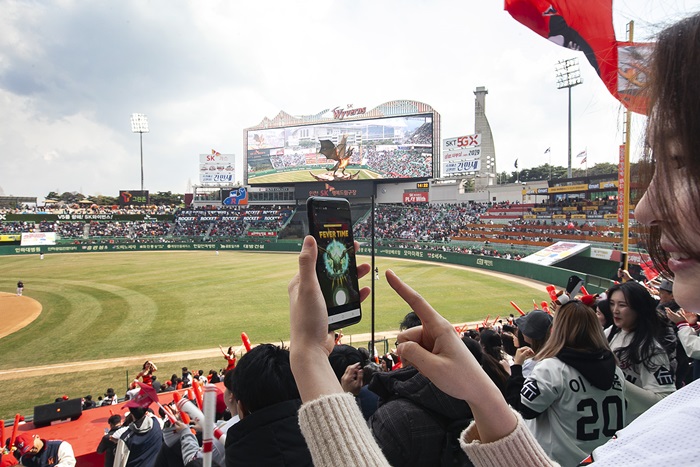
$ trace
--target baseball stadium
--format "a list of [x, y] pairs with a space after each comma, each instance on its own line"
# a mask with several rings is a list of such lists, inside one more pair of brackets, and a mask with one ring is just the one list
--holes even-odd
[[[389, 269], [412, 285], [461, 333], [502, 326], [533, 308], [547, 310], [552, 296], [546, 286], [564, 289], [571, 276], [580, 278], [591, 294], [606, 290], [618, 268], [621, 228], [616, 223], [616, 174], [529, 183], [497, 183], [494, 144], [486, 115], [477, 113], [474, 135], [442, 140], [439, 114], [425, 103], [394, 100], [371, 109], [326, 110], [312, 116], [296, 117], [284, 113], [245, 130], [246, 184], [227, 186], [230, 160], [215, 151], [200, 157], [200, 182], [182, 205], [151, 205], [148, 192], [122, 191], [117, 205], [51, 203], [31, 209], [3, 208], [1, 219], [0, 300], [4, 316], [0, 328], [0, 417], [6, 427], [71, 441], [80, 465], [101, 465], [102, 455], [94, 452], [102, 434], [94, 428], [123, 407], [103, 404], [113, 392], [123, 405], [144, 361], [155, 363], [162, 401], [170, 402], [186, 369], [222, 374], [228, 346], [238, 360], [257, 344], [274, 343], [288, 347], [290, 330], [287, 285], [296, 272], [303, 237], [309, 230], [306, 199], [314, 195], [349, 199], [354, 236], [360, 244], [356, 263], [371, 263], [373, 272], [360, 279], [360, 287], [371, 287], [372, 299], [364, 301], [360, 323], [339, 331], [338, 343], [369, 349], [371, 358], [395, 357], [396, 335], [409, 308], [383, 279]], [[485, 88], [475, 90], [476, 107], [484, 106]], [[640, 254], [629, 265], [645, 263]], [[456, 171], [459, 164], [472, 170]]]

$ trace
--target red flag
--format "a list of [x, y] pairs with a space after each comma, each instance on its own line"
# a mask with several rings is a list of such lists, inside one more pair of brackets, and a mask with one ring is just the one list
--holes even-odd
[[135, 395], [133, 399], [129, 400], [125, 405], [125, 407], [133, 407], [148, 408], [152, 402], [158, 403], [158, 396], [156, 390], [151, 386], [138, 381], [138, 386], [140, 387], [140, 391]]
[[513, 18], [539, 35], [561, 46], [582, 51], [606, 86], [610, 93], [629, 109], [635, 112], [646, 114], [647, 100], [640, 96], [641, 87], [646, 79], [646, 70], [645, 59], [648, 55], [648, 50], [637, 49], [637, 47], [648, 47], [649, 44], [618, 43], [615, 36], [612, 13], [612, 0], [505, 0], [504, 8]]
[[648, 281], [650, 281], [657, 277], [660, 273], [653, 266], [653, 261], [649, 260], [645, 262], [640, 262], [640, 266], [643, 271], [645, 276]]

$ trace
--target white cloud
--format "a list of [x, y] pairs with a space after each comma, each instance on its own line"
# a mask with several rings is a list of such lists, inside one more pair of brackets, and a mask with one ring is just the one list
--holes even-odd
[[[470, 133], [474, 127], [473, 90], [478, 86], [488, 87], [487, 112], [495, 136], [498, 170], [511, 171], [517, 157], [521, 168], [549, 162], [566, 166], [566, 91], [555, 89], [555, 61], [575, 54], [545, 41], [511, 19], [499, 2], [327, 0], [236, 2], [172, 2], [166, 1], [78, 2], [67, 0], [40, 2], [8, 1], [0, 3], [0, 185], [6, 193], [40, 197], [55, 189], [111, 194], [140, 185], [139, 136], [130, 132], [129, 117], [134, 111], [148, 114], [151, 132], [143, 135], [144, 175], [147, 189], [183, 192], [188, 179], [197, 180], [197, 155], [213, 149], [238, 156], [237, 175], [242, 178], [243, 129], [283, 110], [292, 114], [310, 114], [349, 103], [370, 108], [393, 99], [412, 99], [427, 103], [441, 113], [443, 138]], [[615, 162], [622, 137], [620, 107], [581, 56], [584, 83], [572, 90], [572, 153], [588, 148], [589, 162]], [[615, 26], [620, 39], [627, 20], [636, 19], [638, 40], [649, 36], [661, 22], [700, 9], [700, 0], [615, 0]], [[636, 119], [635, 133], [641, 132], [641, 123]]]

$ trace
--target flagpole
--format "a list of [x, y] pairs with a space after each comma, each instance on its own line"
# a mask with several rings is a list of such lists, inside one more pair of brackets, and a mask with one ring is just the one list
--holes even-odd
[[[628, 108], [625, 114], [625, 138], [624, 163], [623, 212], [623, 234], [622, 243], [623, 261], [622, 270], [628, 270], [629, 231], [629, 197], [630, 189], [629, 185], [630, 181], [630, 157], [631, 135], [631, 112]], [[634, 21], [628, 22], [628, 41], [633, 43]]]

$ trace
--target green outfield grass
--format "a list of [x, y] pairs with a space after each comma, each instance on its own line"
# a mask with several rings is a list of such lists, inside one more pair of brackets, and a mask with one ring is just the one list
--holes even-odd
[[[312, 170], [304, 169], [299, 171], [287, 172], [283, 172], [260, 176], [248, 179], [250, 184], [271, 183], [309, 182], [313, 182], [317, 181], [308, 173], [311, 172], [317, 175], [326, 173], [327, 169], [314, 169]], [[363, 169], [359, 169], [359, 176], [358, 180], [377, 179], [382, 179], [381, 175], [371, 170]], [[358, 169], [350, 168], [346, 169], [346, 173], [354, 174]], [[332, 168], [332, 164], [328, 166]]]
[[[240, 332], [245, 331], [253, 343], [288, 341], [289, 333], [287, 285], [297, 268], [297, 254], [229, 252], [174, 252], [153, 252], [70, 254], [46, 255], [43, 261], [36, 256], [0, 256], [0, 290], [13, 293], [18, 279], [25, 283], [25, 294], [43, 303], [43, 312], [35, 321], [20, 331], [0, 339], [0, 370], [47, 364], [210, 348], [220, 345], [240, 345]], [[487, 314], [505, 316], [514, 311], [508, 303], [512, 300], [529, 310], [533, 299], [546, 300], [546, 292], [470, 270], [377, 257], [377, 265], [382, 272], [390, 268], [420, 292], [436, 309], [453, 322], [483, 320]], [[376, 331], [394, 330], [409, 309], [388, 286], [382, 275], [375, 287]], [[16, 396], [14, 386], [2, 381], [0, 392], [0, 418], [7, 418], [16, 412], [7, 405], [9, 391]], [[344, 330], [346, 336], [370, 331], [370, 299], [363, 306], [364, 317], [360, 324]], [[70, 392], [77, 382], [85, 383], [83, 377], [73, 374], [51, 377], [68, 386], [62, 392]], [[107, 386], [105, 378], [95, 376], [96, 385], [89, 391], [81, 385], [79, 393], [101, 394]], [[43, 400], [50, 403], [56, 395], [52, 390]], [[42, 385], [36, 384], [33, 389], [45, 393]], [[370, 285], [370, 279], [366, 276], [360, 285]], [[159, 371], [162, 381], [170, 375]], [[119, 386], [120, 378], [109, 386]], [[213, 368], [222, 363], [212, 362]]]

